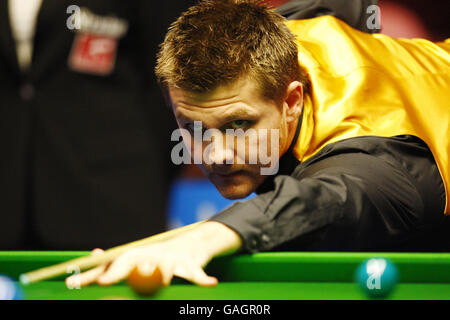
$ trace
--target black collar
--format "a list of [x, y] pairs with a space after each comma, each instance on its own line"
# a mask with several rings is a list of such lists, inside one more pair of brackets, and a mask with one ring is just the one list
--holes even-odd
[[279, 169], [276, 175], [268, 176], [265, 180], [255, 191], [256, 195], [270, 191], [274, 189], [274, 180], [276, 176], [281, 175], [290, 175], [294, 170], [301, 162], [294, 156], [293, 151], [297, 141], [300, 131], [302, 122], [303, 114], [303, 108], [301, 113], [294, 138], [289, 148], [284, 155], [280, 158], [279, 163]]

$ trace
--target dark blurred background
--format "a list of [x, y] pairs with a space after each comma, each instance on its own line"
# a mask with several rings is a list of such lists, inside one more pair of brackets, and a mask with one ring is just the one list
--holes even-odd
[[[381, 20], [382, 28], [381, 32], [390, 36], [397, 37], [411, 38], [418, 37], [425, 38], [434, 41], [441, 41], [449, 37], [450, 27], [450, 1], [446, 0], [434, 0], [430, 1], [416, 0], [379, 0], [378, 4], [381, 10]], [[267, 0], [275, 7], [290, 1], [291, 0]], [[348, 0], [349, 6], [353, 0]]]
[[425, 38], [434, 41], [442, 41], [450, 36], [450, 1], [442, 0], [429, 1], [413, 0], [380, 0], [379, 4], [381, 12], [382, 33], [395, 37], [414, 38], [414, 37]]
[[155, 55], [170, 23], [190, 5], [189, 1], [167, 0], [157, 2], [144, 0], [0, 0], [0, 249], [55, 250], [78, 250], [96, 247], [106, 248], [164, 231], [166, 226], [169, 189], [178, 168], [170, 160], [170, 135], [176, 125], [169, 110], [165, 105], [154, 77]]

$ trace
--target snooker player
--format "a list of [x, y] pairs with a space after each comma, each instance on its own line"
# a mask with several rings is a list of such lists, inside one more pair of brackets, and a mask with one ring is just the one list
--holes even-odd
[[218, 280], [206, 274], [202, 268], [214, 257], [225, 254], [274, 250], [323, 251], [429, 251], [448, 250], [449, 220], [448, 192], [450, 185], [449, 153], [450, 139], [450, 41], [434, 43], [421, 39], [409, 40], [358, 31], [356, 26], [329, 15], [309, 19], [287, 20], [273, 10], [250, 0], [215, 0], [198, 2], [172, 24], [160, 49], [156, 70], [163, 91], [180, 127], [192, 132], [194, 122], [199, 120], [204, 128], [218, 129], [225, 135], [227, 129], [269, 129], [278, 131], [278, 172], [273, 175], [262, 175], [260, 169], [268, 164], [230, 164], [226, 161], [238, 156], [232, 146], [214, 145], [214, 151], [199, 166], [225, 198], [240, 199], [255, 191], [257, 196], [244, 202], [238, 202], [197, 227], [163, 242], [129, 250], [110, 263], [68, 278], [66, 282], [84, 285], [94, 282], [106, 285], [125, 279], [136, 266], [160, 269], [164, 285], [168, 285], [174, 275], [203, 286], [214, 286]]

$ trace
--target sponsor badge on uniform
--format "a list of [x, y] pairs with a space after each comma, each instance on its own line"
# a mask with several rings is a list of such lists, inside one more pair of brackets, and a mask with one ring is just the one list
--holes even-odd
[[116, 60], [119, 39], [126, 33], [128, 27], [125, 20], [115, 17], [106, 17], [97, 15], [91, 12], [87, 8], [82, 8], [80, 19], [80, 27], [76, 32], [68, 60], [69, 67], [74, 71], [98, 75], [108, 75], [113, 72]]
[[117, 44], [117, 40], [107, 36], [83, 33], [83, 34], [78, 33], [75, 37], [68, 63], [71, 68], [76, 71], [102, 75], [107, 75], [111, 73], [114, 67], [116, 56]]

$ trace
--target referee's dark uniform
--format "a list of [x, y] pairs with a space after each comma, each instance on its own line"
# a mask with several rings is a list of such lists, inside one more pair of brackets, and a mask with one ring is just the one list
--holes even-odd
[[[176, 1], [163, 1], [157, 5], [153, 1], [87, 0], [83, 1], [43, 0], [37, 17], [31, 66], [25, 73], [19, 69], [8, 13], [8, 0], [0, 0], [0, 235], [0, 249], [89, 249], [95, 247], [105, 248], [151, 235], [165, 230], [165, 210], [170, 173], [169, 142], [175, 123], [163, 102], [154, 80], [155, 54], [168, 26], [189, 4]], [[75, 29], [67, 27], [76, 25], [76, 21], [68, 20], [75, 11], [67, 11], [74, 4], [89, 16]]]

